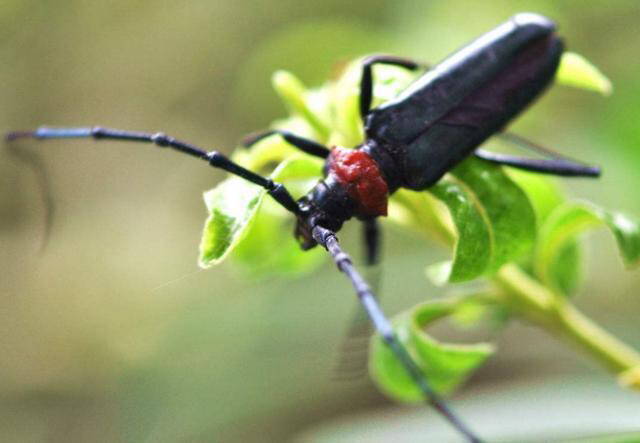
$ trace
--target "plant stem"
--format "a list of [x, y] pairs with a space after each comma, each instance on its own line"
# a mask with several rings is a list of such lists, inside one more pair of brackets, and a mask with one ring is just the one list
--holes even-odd
[[[618, 377], [619, 384], [640, 390], [640, 353], [621, 341], [599, 326], [573, 306], [568, 299], [553, 292], [537, 280], [526, 273], [515, 264], [506, 264], [490, 279], [499, 289], [499, 301], [505, 304], [518, 316], [544, 329], [553, 335], [564, 339], [574, 344]], [[413, 219], [406, 224], [423, 233], [448, 245], [453, 245], [455, 236], [450, 225], [446, 223], [441, 213], [421, 209], [430, 205], [412, 205], [412, 198], [416, 198], [414, 193], [403, 193], [400, 202], [409, 207], [420, 207], [422, 212], [412, 211]], [[424, 226], [432, 226], [432, 231], [427, 232]]]
[[567, 299], [556, 295], [535, 280], [518, 267], [514, 265], [505, 265], [493, 278], [494, 283], [498, 286], [505, 301], [518, 315], [556, 335], [569, 340], [577, 345], [596, 360], [616, 375], [626, 377], [621, 382], [640, 390], [640, 382], [639, 377], [628, 377], [633, 372], [640, 371], [640, 354], [636, 351], [600, 327], [574, 307]]

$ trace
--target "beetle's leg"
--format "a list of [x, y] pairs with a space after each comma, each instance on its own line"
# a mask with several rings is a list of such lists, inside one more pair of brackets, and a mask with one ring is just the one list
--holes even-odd
[[207, 152], [196, 146], [176, 139], [163, 133], [150, 133], [95, 127], [63, 128], [52, 128], [42, 127], [34, 131], [13, 132], [6, 135], [7, 140], [13, 140], [18, 138], [29, 137], [37, 139], [66, 138], [86, 138], [91, 137], [98, 140], [104, 139], [148, 143], [152, 143], [160, 147], [167, 147], [203, 160], [213, 167], [222, 169], [262, 187], [280, 204], [294, 214], [300, 214], [299, 206], [283, 185], [261, 176], [244, 168], [216, 151]]
[[330, 149], [319, 143], [296, 135], [290, 132], [282, 130], [270, 130], [251, 134], [242, 139], [242, 144], [248, 148], [263, 139], [272, 135], [278, 134], [288, 143], [306, 153], [318, 157], [325, 158], [330, 154]]
[[[342, 380], [352, 380], [361, 378], [367, 371], [368, 344], [372, 333], [372, 326], [362, 309], [358, 306], [353, 315], [349, 327], [339, 350], [340, 354], [335, 370], [335, 379]], [[380, 254], [381, 236], [378, 220], [372, 218], [362, 221], [362, 238], [364, 246], [364, 261], [367, 268], [367, 279], [370, 283], [374, 293], [379, 293], [380, 281], [380, 270], [378, 266]]]
[[489, 161], [517, 168], [556, 175], [571, 176], [598, 177], [601, 171], [599, 167], [587, 165], [578, 161], [528, 140], [523, 137], [513, 133], [507, 132], [496, 134], [500, 139], [526, 149], [550, 158], [552, 160], [543, 160], [518, 157], [481, 150], [476, 150], [476, 156]]
[[525, 170], [560, 176], [591, 177], [598, 177], [601, 171], [599, 167], [586, 165], [563, 159], [555, 159], [549, 160], [519, 157], [477, 149], [474, 156], [490, 162]]
[[381, 242], [381, 235], [378, 221], [374, 218], [363, 221], [363, 237], [365, 248], [365, 262], [367, 266], [374, 266], [379, 263]]
[[373, 76], [372, 69], [374, 64], [385, 64], [402, 67], [413, 71], [424, 65], [407, 58], [385, 55], [373, 55], [364, 59], [362, 63], [362, 73], [360, 87], [360, 111], [361, 117], [364, 123], [366, 117], [369, 112], [373, 96]]
[[370, 287], [353, 265], [350, 256], [343, 251], [334, 232], [317, 225], [311, 231], [316, 242], [324, 247], [331, 255], [339, 270], [347, 276], [356, 292], [359, 299], [375, 328], [381, 337], [410, 375], [425, 397], [426, 402], [431, 405], [457, 430], [471, 442], [480, 442], [481, 440], [472, 433], [453, 412], [442, 398], [431, 387], [420, 367], [416, 364], [407, 350], [396, 336], [391, 324], [381, 309]]
[[496, 135], [502, 140], [517, 146], [550, 158], [556, 159], [560, 159], [579, 164], [583, 164], [583, 163], [570, 157], [540, 145], [512, 132], [503, 132]]

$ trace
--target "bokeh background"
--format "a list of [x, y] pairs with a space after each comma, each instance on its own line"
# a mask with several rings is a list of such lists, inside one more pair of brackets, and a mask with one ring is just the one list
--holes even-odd
[[[23, 142], [19, 148], [29, 155], [37, 152], [48, 171], [56, 212], [48, 246], [41, 251], [44, 213], [37, 178], [22, 157], [2, 148], [0, 154], [0, 439], [5, 442], [80, 442], [277, 441], [374, 440], [374, 430], [396, 429], [395, 439], [408, 429], [396, 423], [417, 411], [391, 404], [366, 380], [348, 384], [331, 381], [332, 366], [354, 304], [348, 283], [328, 264], [313, 274], [294, 279], [247, 279], [243, 270], [228, 264], [203, 272], [196, 265], [197, 247], [205, 213], [201, 195], [224, 176], [186, 157], [140, 145], [67, 141], [42, 144]], [[580, 1], [483, 1], [336, 0], [162, 1], [1, 0], [0, 5], [0, 131], [41, 125], [100, 125], [164, 132], [229, 153], [243, 134], [264, 127], [285, 112], [269, 85], [273, 70], [290, 69], [312, 86], [334, 75], [340, 63], [368, 52], [387, 52], [435, 61], [519, 11], [537, 11], [556, 19], [571, 49], [588, 57], [612, 79], [616, 90], [611, 98], [558, 86], [514, 125], [523, 134], [566, 153], [604, 166], [603, 179], [564, 181], [568, 193], [640, 216], [640, 129], [639, 3], [635, 0]], [[601, 368], [538, 330], [514, 322], [497, 339], [499, 352], [454, 399], [473, 416], [473, 401], [482, 395], [523, 414], [511, 422], [487, 411], [480, 425], [515, 426], [516, 435], [532, 437], [545, 423], [525, 418], [529, 404], [550, 408], [561, 394], [571, 410], [598, 411], [596, 398], [614, 397], [612, 412], [622, 396], [640, 409], [640, 399], [623, 393]], [[640, 347], [640, 272], [625, 272], [607, 233], [591, 235], [585, 284], [577, 304], [625, 341]], [[447, 256], [445, 252], [390, 227], [386, 230], [384, 303], [392, 313], [448, 291], [431, 287], [424, 277], [424, 265]], [[358, 231], [348, 226], [342, 236], [352, 252], [357, 249]]]

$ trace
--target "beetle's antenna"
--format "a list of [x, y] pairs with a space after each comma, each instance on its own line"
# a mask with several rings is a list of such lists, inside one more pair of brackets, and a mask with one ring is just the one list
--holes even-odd
[[[339, 381], [352, 381], [360, 379], [366, 375], [369, 352], [368, 346], [373, 330], [373, 326], [360, 306], [355, 306], [356, 310], [353, 314], [348, 330], [339, 349], [339, 357], [332, 379]], [[379, 266], [381, 243], [381, 232], [377, 218], [371, 218], [362, 221], [362, 238], [364, 250], [365, 277], [379, 302], [380, 298], [381, 274]]]
[[301, 209], [286, 188], [282, 185], [248, 170], [216, 151], [206, 151], [192, 144], [184, 142], [160, 132], [156, 133], [151, 133], [96, 127], [53, 128], [41, 127], [34, 131], [18, 131], [9, 133], [5, 136], [7, 141], [28, 137], [37, 139], [68, 138], [93, 138], [97, 140], [115, 140], [148, 143], [152, 143], [159, 147], [167, 147], [192, 156], [208, 162], [210, 166], [222, 169], [264, 188], [280, 205], [297, 216], [301, 213]]
[[365, 309], [372, 323], [382, 338], [405, 368], [424, 395], [426, 402], [434, 407], [454, 428], [466, 437], [468, 441], [475, 443], [482, 442], [457, 416], [449, 407], [445, 401], [433, 390], [422, 371], [399, 340], [394, 332], [391, 324], [382, 311], [369, 285], [355, 268], [349, 255], [343, 251], [334, 232], [317, 225], [312, 230], [313, 238], [317, 243], [326, 248], [332, 257], [339, 270], [345, 274], [351, 282], [361, 303]]
[[[55, 213], [55, 205], [53, 196], [51, 190], [49, 176], [47, 169], [41, 157], [31, 151], [8, 146], [7, 152], [26, 165], [33, 173], [37, 181], [37, 186], [44, 208], [44, 228], [40, 246], [40, 252], [44, 251], [48, 243]], [[15, 132], [13, 137], [7, 136], [7, 141], [15, 139]]]

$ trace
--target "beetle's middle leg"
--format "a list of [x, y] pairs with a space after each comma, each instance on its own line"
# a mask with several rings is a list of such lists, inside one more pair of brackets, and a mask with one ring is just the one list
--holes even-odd
[[360, 112], [363, 123], [370, 109], [373, 96], [373, 76], [372, 69], [375, 64], [384, 64], [402, 67], [412, 71], [427, 66], [411, 59], [387, 55], [374, 55], [364, 59], [362, 65], [362, 73], [360, 87]]
[[536, 172], [562, 176], [593, 177], [598, 177], [601, 172], [600, 167], [584, 164], [559, 153], [543, 147], [516, 134], [508, 132], [504, 132], [497, 135], [500, 139], [518, 146], [535, 152], [541, 155], [548, 157], [550, 159], [540, 159], [514, 156], [477, 149], [475, 152], [475, 156], [484, 160], [503, 165]]

